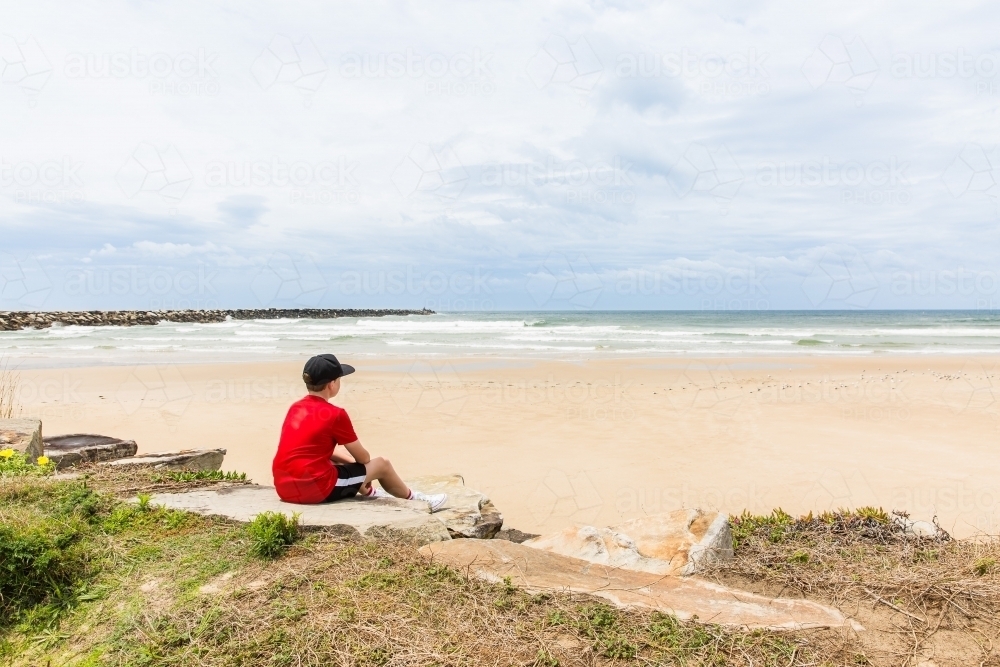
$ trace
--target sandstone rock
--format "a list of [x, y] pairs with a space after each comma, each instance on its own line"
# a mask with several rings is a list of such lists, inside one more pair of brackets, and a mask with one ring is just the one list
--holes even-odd
[[33, 419], [0, 419], [0, 450], [8, 448], [26, 455], [30, 462], [35, 462], [37, 458], [44, 455], [44, 445], [42, 435], [42, 421]]
[[436, 561], [497, 583], [508, 576], [512, 583], [531, 592], [568, 592], [588, 594], [603, 598], [620, 607], [645, 607], [671, 614], [682, 619], [742, 628], [797, 629], [828, 627], [852, 627], [859, 630], [863, 628], [835, 609], [808, 600], [772, 598], [722, 586], [694, 577], [670, 577], [644, 572], [616, 569], [503, 540], [455, 540], [423, 546], [420, 552]]
[[273, 487], [249, 485], [218, 489], [153, 495], [150, 502], [156, 505], [208, 515], [221, 516], [247, 523], [260, 513], [267, 511], [281, 512], [289, 516], [298, 512], [301, 525], [344, 529], [371, 537], [405, 539], [421, 544], [450, 540], [450, 534], [444, 523], [431, 514], [425, 503], [395, 499], [382, 499], [374, 500], [354, 498], [318, 505], [301, 505], [286, 503], [280, 500]]
[[227, 450], [221, 449], [194, 449], [143, 454], [107, 462], [106, 465], [117, 466], [145, 466], [163, 470], [208, 471], [215, 471], [220, 469]]
[[54, 462], [58, 469], [62, 469], [82, 463], [89, 463], [113, 460], [134, 456], [137, 450], [137, 444], [131, 440], [123, 440], [107, 436], [88, 434], [72, 434], [49, 437], [44, 439], [44, 448], [47, 456]]
[[571, 527], [559, 532], [525, 541], [526, 546], [609, 566], [664, 575], [687, 575], [695, 573], [711, 563], [733, 557], [732, 536], [727, 517], [723, 514], [695, 509], [684, 509], [635, 519], [613, 527], [599, 528], [588, 526]]
[[428, 494], [447, 493], [449, 497], [444, 509], [435, 513], [435, 517], [444, 522], [453, 537], [484, 539], [492, 538], [501, 528], [503, 521], [501, 514], [486, 495], [465, 486], [464, 479], [461, 475], [426, 476], [406, 481], [409, 487]]

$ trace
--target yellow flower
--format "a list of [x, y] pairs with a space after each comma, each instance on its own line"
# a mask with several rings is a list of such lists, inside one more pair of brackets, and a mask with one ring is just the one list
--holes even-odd
[[37, 464], [44, 467], [50, 463], [50, 459], [46, 456], [42, 456], [37, 458]]
[[0, 457], [8, 459], [12, 457], [14, 453], [13, 449], [7, 448], [9, 449], [0, 450]]

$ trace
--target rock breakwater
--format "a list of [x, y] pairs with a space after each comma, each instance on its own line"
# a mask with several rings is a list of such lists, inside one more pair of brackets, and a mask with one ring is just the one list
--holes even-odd
[[429, 310], [367, 309], [275, 309], [264, 309], [200, 310], [114, 311], [50, 311], [36, 312], [16, 311], [0, 312], [0, 331], [13, 331], [31, 328], [37, 329], [50, 327], [54, 324], [90, 326], [123, 326], [154, 325], [161, 322], [204, 323], [224, 322], [228, 319], [241, 320], [268, 319], [320, 319], [420, 315], [434, 314]]

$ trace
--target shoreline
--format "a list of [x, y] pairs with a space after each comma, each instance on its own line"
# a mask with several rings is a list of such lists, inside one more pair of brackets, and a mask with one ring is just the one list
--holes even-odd
[[[365, 359], [335, 402], [349, 411], [359, 436], [373, 454], [389, 456], [406, 476], [457, 473], [492, 498], [511, 526], [538, 534], [576, 523], [607, 525], [657, 511], [697, 506], [737, 514], [745, 509], [760, 513], [779, 507], [791, 513], [872, 505], [912, 511], [914, 519], [938, 519], [955, 536], [1000, 532], [1000, 465], [990, 448], [1000, 433], [999, 390], [994, 390], [1000, 356], [902, 356], [670, 357], [563, 359], [473, 357]], [[286, 361], [141, 365], [21, 370], [23, 416], [42, 418], [46, 435], [89, 432], [137, 440], [140, 453], [191, 447], [227, 447], [224, 469], [247, 473], [256, 483], [271, 484], [270, 463], [287, 406], [302, 396], [301, 359]]]
[[[574, 352], [559, 354], [546, 353], [493, 355], [478, 353], [457, 354], [453, 351], [434, 353], [398, 353], [337, 351], [338, 357], [360, 359], [378, 364], [382, 360], [392, 363], [437, 363], [481, 365], [485, 362], [490, 364], [553, 363], [582, 364], [612, 362], [658, 361], [673, 362], [680, 368], [692, 363], [715, 362], [734, 368], [773, 367], [827, 360], [879, 361], [884, 360], [904, 361], [910, 359], [915, 366], [923, 360], [944, 359], [957, 361], [995, 359], [1000, 369], [1000, 353], [986, 353], [980, 350], [926, 353], [882, 350], [863, 352], [849, 352], [823, 353], [814, 351], [790, 354], [786, 351], [770, 353], [751, 353], [741, 350], [728, 355], [699, 353], [664, 353], [652, 355], [647, 352], [602, 353], [592, 356]], [[172, 359], [166, 356], [155, 358], [148, 352], [144, 358], [126, 358], [101, 362], [89, 359], [77, 364], [62, 363], [64, 359], [50, 358], [0, 358], [0, 364], [6, 362], [5, 370], [16, 373], [52, 370], [71, 370], [104, 369], [159, 366], [177, 366], [192, 367], [210, 365], [228, 366], [252, 364], [284, 364], [304, 362], [312, 353], [302, 353], [252, 359], [223, 359], [201, 360], [192, 358]]]

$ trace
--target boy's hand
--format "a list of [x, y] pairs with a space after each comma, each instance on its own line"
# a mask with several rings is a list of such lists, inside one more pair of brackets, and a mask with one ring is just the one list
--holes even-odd
[[358, 495], [365, 496], [369, 495], [371, 492], [371, 482], [366, 482], [361, 485], [358, 492]]

